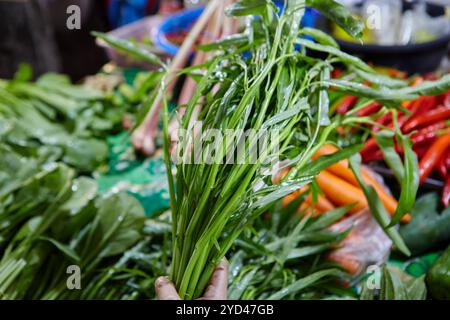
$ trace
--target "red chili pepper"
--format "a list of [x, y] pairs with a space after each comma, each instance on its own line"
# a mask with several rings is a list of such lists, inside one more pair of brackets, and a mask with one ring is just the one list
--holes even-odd
[[438, 172], [441, 176], [444, 180], [447, 176], [448, 171], [445, 162], [445, 157], [446, 156], [442, 157], [441, 158], [436, 166], [437, 173]]
[[[376, 122], [382, 125], [391, 129], [395, 128], [394, 127], [393, 121], [393, 117], [392, 113], [388, 113], [377, 120]], [[397, 121], [398, 125], [400, 128], [407, 122], [408, 118], [408, 116], [402, 113], [399, 113], [398, 116]], [[377, 126], [373, 126], [371, 131], [376, 132], [381, 131], [382, 128], [381, 128]]]
[[422, 103], [417, 110], [414, 111], [414, 116], [423, 114], [432, 110], [438, 105], [438, 100], [436, 96], [424, 96], [422, 102]]
[[356, 103], [358, 101], [358, 97], [352, 96], [346, 96], [342, 101], [337, 108], [337, 112], [340, 114], [344, 114], [348, 112]]
[[356, 112], [356, 115], [360, 117], [368, 116], [378, 111], [382, 108], [382, 105], [380, 103], [374, 102], [361, 109]]
[[369, 158], [378, 150], [378, 146], [376, 142], [375, 138], [371, 137], [365, 142], [364, 146], [360, 152], [361, 156], [362, 156], [363, 160]]
[[376, 150], [376, 151], [369, 154], [364, 155], [360, 155], [362, 156], [362, 160], [365, 164], [366, 163], [377, 161], [380, 161], [384, 159], [383, 154], [381, 150]]
[[432, 123], [450, 118], [450, 106], [440, 106], [440, 107], [425, 113], [412, 119], [405, 124], [402, 131], [405, 133], [408, 133], [415, 129], [419, 128]]
[[343, 72], [342, 69], [338, 68], [334, 68], [336, 69], [333, 69], [332, 74], [331, 73], [332, 78], [337, 79], [335, 78], [339, 78], [341, 77]]
[[413, 149], [416, 154], [418, 158], [418, 159], [422, 159], [424, 155], [425, 155], [429, 148], [429, 147], [428, 143], [427, 145], [422, 145], [414, 147], [413, 148]]
[[[445, 122], [441, 122], [431, 129], [432, 126], [426, 128], [427, 130], [424, 129], [424, 131], [416, 133], [412, 138], [415, 145], [417, 145], [426, 141], [429, 141], [435, 138], [438, 130], [445, 128]], [[376, 142], [375, 138], [371, 137], [366, 141], [362, 150], [360, 151], [363, 161], [367, 162], [367, 159], [376, 159], [379, 157], [375, 153], [379, 148]], [[407, 116], [402, 114], [397, 121], [398, 124], [401, 128], [407, 120]], [[380, 131], [380, 127], [373, 127], [372, 130], [374, 133]], [[391, 122], [387, 127], [394, 130], [394, 124]], [[392, 114], [390, 114], [390, 115], [392, 119]], [[432, 133], [429, 132], [432, 131]]]
[[438, 105], [438, 100], [436, 96], [422, 96], [411, 105], [410, 110], [412, 114], [406, 122], [405, 126], [409, 124], [410, 122], [414, 122], [418, 117], [431, 111]]
[[434, 72], [430, 72], [428, 73], [423, 76], [424, 80], [429, 81], [434, 81], [439, 79], [439, 78]]
[[[392, 113], [389, 113], [382, 116], [375, 121], [377, 123], [384, 126], [388, 125], [392, 123], [393, 117]], [[381, 130], [382, 129], [378, 126], [373, 125], [371, 129], [373, 132], [377, 132]]]
[[446, 106], [450, 106], [450, 91], [448, 91], [448, 92], [444, 94], [443, 101], [443, 105]]
[[434, 139], [437, 135], [438, 131], [443, 129], [447, 126], [446, 125], [444, 121], [441, 121], [437, 123], [429, 126], [425, 128], [421, 129], [412, 135], [411, 138], [412, 141], [414, 146], [416, 146], [424, 143]]
[[450, 157], [450, 150], [449, 148], [440, 159], [436, 167], [437, 170], [443, 179], [447, 179], [446, 178], [449, 172], [450, 166], [449, 167], [450, 163], [449, 159]]
[[441, 158], [447, 150], [450, 145], [450, 133], [446, 133], [437, 139], [428, 150], [425, 154], [421, 160], [419, 164], [419, 172], [420, 182], [423, 183], [429, 176]]
[[449, 206], [450, 200], [450, 175], [447, 175], [445, 182], [445, 183], [441, 200], [442, 204], [447, 208]]
[[419, 109], [423, 102], [424, 98], [425, 97], [420, 97], [416, 100], [412, 101], [410, 105], [409, 105], [407, 109], [411, 111], [411, 113], [414, 113]]
[[448, 170], [450, 170], [450, 150], [448, 150], [447, 153], [445, 160], [445, 163]]

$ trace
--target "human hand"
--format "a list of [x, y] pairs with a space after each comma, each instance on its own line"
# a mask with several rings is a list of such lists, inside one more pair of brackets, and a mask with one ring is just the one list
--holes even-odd
[[[228, 270], [228, 263], [224, 258], [216, 268], [205, 291], [204, 295], [197, 300], [227, 300]], [[170, 281], [168, 277], [160, 277], [156, 280], [155, 285], [156, 293], [159, 300], [181, 300], [181, 299], [173, 283]]]

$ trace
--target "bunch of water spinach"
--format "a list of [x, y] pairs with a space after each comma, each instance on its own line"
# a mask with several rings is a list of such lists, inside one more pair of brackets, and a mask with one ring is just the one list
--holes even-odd
[[[270, 0], [242, 0], [230, 6], [226, 11], [229, 16], [247, 16], [247, 25], [243, 32], [202, 47], [203, 50], [214, 50], [216, 54], [208, 63], [184, 69], [181, 73], [189, 74], [198, 80], [198, 85], [181, 118], [180, 127], [184, 132], [195, 132], [183, 149], [179, 144], [175, 158], [169, 154], [170, 142], [168, 128], [168, 96], [164, 100], [163, 116], [166, 165], [170, 174], [174, 158], [177, 173], [168, 175], [170, 190], [172, 216], [173, 259], [170, 276], [183, 299], [193, 299], [201, 296], [218, 262], [223, 258], [242, 231], [249, 223], [283, 197], [311, 182], [320, 171], [335, 162], [356, 154], [361, 146], [355, 145], [333, 155], [311, 160], [314, 153], [326, 143], [333, 143], [334, 134], [340, 125], [357, 125], [369, 119], [352, 116], [330, 116], [328, 91], [332, 88], [379, 101], [391, 109], [401, 108], [398, 102], [415, 98], [420, 94], [430, 94], [450, 89], [450, 75], [434, 82], [426, 82], [414, 88], [399, 88], [399, 83], [389, 78], [382, 81], [372, 68], [359, 59], [341, 51], [333, 38], [319, 30], [299, 26], [306, 6], [313, 7], [338, 24], [352, 36], [360, 38], [363, 25], [342, 6], [331, 0], [287, 0], [281, 15]], [[363, 188], [374, 216], [401, 251], [408, 255], [408, 250], [392, 224], [412, 209], [417, 189], [417, 161], [406, 136], [401, 142], [405, 151], [403, 178], [409, 184], [402, 194], [398, 211], [392, 220], [381, 204], [374, 190], [369, 185]], [[336, 63], [342, 64], [374, 81], [372, 87], [348, 80], [335, 80], [330, 77]], [[293, 168], [280, 184], [273, 185], [271, 176], [274, 158]], [[262, 134], [275, 131], [276, 138], [257, 151], [257, 161], [253, 161], [254, 151]], [[359, 175], [359, 159], [354, 155], [351, 162], [353, 170]], [[168, 85], [163, 80], [158, 89], [163, 93]], [[317, 58], [312, 52], [326, 53], [324, 58]], [[236, 133], [231, 139], [227, 139], [227, 131]], [[252, 139], [245, 135], [250, 131], [255, 134]], [[194, 129], [200, 122], [202, 131]], [[219, 132], [219, 139], [210, 134]]]

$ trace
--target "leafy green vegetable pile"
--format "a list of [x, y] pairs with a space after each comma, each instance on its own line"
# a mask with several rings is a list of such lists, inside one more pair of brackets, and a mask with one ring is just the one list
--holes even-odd
[[374, 276], [373, 281], [368, 281], [364, 283], [360, 298], [362, 300], [425, 300], [427, 295], [427, 289], [425, 283], [425, 276], [415, 278], [408, 275], [396, 268], [387, 266], [382, 266], [380, 277], [376, 280]]
[[[124, 114], [132, 105], [135, 109], [139, 104], [138, 98], [148, 90], [148, 86], [140, 85], [141, 94], [134, 93], [132, 88], [127, 91], [129, 95], [118, 93], [110, 95], [88, 88], [71, 84], [66, 76], [54, 74], [46, 74], [33, 83], [29, 81], [31, 74], [28, 66], [22, 66], [12, 81], [0, 81], [0, 296], [5, 299], [75, 299], [92, 297], [97, 290], [98, 281], [103, 274], [101, 270], [115, 264], [121, 255], [141, 239], [145, 217], [141, 205], [132, 197], [124, 193], [99, 195], [96, 181], [79, 174], [90, 174], [106, 161], [108, 155], [106, 136], [119, 128]], [[81, 273], [81, 290], [70, 290], [67, 286], [67, 280], [70, 275], [68, 267], [76, 265]], [[118, 104], [118, 99], [126, 103]]]
[[230, 258], [229, 299], [292, 299], [296, 300], [329, 298], [334, 296], [355, 298], [353, 291], [344, 288], [343, 283], [350, 278], [340, 266], [330, 260], [324, 259], [326, 253], [339, 245], [340, 241], [345, 238], [347, 232], [338, 233], [326, 229], [332, 224], [342, 218], [346, 213], [348, 208], [340, 208], [319, 217], [309, 219], [302, 219], [300, 215], [293, 215], [297, 210], [300, 201], [296, 200], [284, 208], [279, 203], [266, 215], [257, 219], [252, 226], [248, 227], [236, 241], [229, 254]]
[[[145, 219], [142, 207], [133, 197], [123, 193], [101, 196], [97, 195], [96, 181], [85, 177], [75, 178], [75, 171], [62, 163], [42, 164], [42, 158], [26, 158], [14, 152], [8, 145], [0, 144], [2, 156], [0, 160], [0, 233], [0, 296], [5, 299], [77, 299], [91, 286], [96, 284], [94, 278], [102, 267], [109, 266], [108, 259], [120, 255], [141, 239], [141, 231]], [[68, 268], [71, 264], [79, 267], [83, 290], [69, 290], [67, 286]]]
[[107, 158], [108, 152], [105, 140], [107, 135], [118, 128], [121, 123], [123, 115], [126, 110], [126, 105], [118, 105], [114, 103], [112, 98], [98, 91], [77, 85], [73, 85], [66, 76], [55, 74], [47, 74], [42, 76], [35, 82], [29, 82], [30, 74], [29, 67], [23, 66], [12, 81], [0, 81], [0, 136], [3, 142], [20, 154], [54, 161], [61, 161], [73, 167], [79, 172], [91, 172], [98, 168]]

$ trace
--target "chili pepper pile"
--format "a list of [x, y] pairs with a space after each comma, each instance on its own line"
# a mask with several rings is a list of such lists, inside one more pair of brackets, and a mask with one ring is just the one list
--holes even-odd
[[[409, 134], [415, 151], [419, 160], [419, 171], [420, 183], [422, 184], [432, 176], [445, 182], [442, 197], [442, 204], [447, 208], [450, 202], [450, 91], [437, 96], [423, 96], [414, 101], [403, 101], [402, 106], [404, 111], [398, 113], [397, 118], [391, 113], [384, 114], [374, 119], [375, 124], [370, 128], [371, 132], [377, 132], [385, 128], [394, 129], [397, 125], [404, 134]], [[383, 154], [373, 136], [365, 142], [364, 147], [360, 152], [363, 160], [366, 163], [383, 160]], [[339, 99], [334, 108], [337, 113], [343, 114], [349, 112], [357, 105], [359, 98], [354, 96], [346, 96]], [[372, 102], [354, 112], [354, 114], [361, 117], [372, 116], [382, 109], [382, 105], [377, 102]], [[430, 78], [430, 75], [423, 77], [418, 77], [411, 83], [412, 87]], [[399, 154], [403, 153], [400, 147], [396, 146], [396, 150]]]

